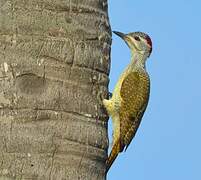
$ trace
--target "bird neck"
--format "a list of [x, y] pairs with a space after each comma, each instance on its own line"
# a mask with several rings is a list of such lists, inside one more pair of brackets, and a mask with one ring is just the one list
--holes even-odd
[[141, 70], [139, 69], [144, 70], [146, 69], [145, 61], [146, 62], [147, 57], [148, 57], [146, 53], [142, 53], [135, 51], [131, 53], [131, 62], [129, 66], [130, 67], [129, 69], [133, 71], [134, 70]]

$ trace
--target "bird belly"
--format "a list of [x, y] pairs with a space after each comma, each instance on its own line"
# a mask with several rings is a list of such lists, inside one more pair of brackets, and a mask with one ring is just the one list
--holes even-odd
[[114, 145], [116, 141], [117, 142], [119, 140], [120, 134], [120, 126], [119, 115], [114, 116], [116, 117], [112, 117], [113, 132], [113, 140], [112, 144]]
[[113, 144], [117, 141], [119, 140], [120, 134], [120, 124], [119, 113], [121, 105], [121, 98], [119, 93], [115, 93], [114, 95], [113, 93], [113, 98], [111, 99], [112, 109], [111, 117], [112, 121], [113, 129]]
[[119, 114], [121, 106], [121, 103], [122, 99], [120, 95], [121, 86], [124, 78], [123, 77], [129, 72], [125, 71], [120, 77], [118, 82], [117, 83], [114, 89], [112, 96], [112, 98], [103, 102], [105, 106], [105, 103], [107, 107], [106, 108], [110, 116], [111, 116], [113, 128], [113, 145], [119, 140], [120, 136], [120, 123]]

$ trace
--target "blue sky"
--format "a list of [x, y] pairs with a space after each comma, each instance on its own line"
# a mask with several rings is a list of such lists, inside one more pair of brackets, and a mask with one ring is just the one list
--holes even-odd
[[[121, 153], [108, 173], [108, 180], [181, 180], [201, 180], [201, 78], [201, 0], [175, 0], [164, 1], [154, 0], [150, 1], [140, 0], [127, 0], [123, 1], [109, 0], [109, 13], [112, 30], [121, 31], [126, 33], [134, 31], [142, 31], [148, 33], [152, 39], [153, 43], [153, 51], [151, 56], [147, 62], [147, 69], [151, 78], [151, 94], [148, 107], [136, 136], [125, 153]], [[109, 88], [111, 92], [119, 76], [130, 60], [130, 53], [125, 43], [118, 37], [113, 34], [112, 55], [111, 60], [110, 83]], [[110, 133], [111, 135], [111, 123], [109, 123]]]

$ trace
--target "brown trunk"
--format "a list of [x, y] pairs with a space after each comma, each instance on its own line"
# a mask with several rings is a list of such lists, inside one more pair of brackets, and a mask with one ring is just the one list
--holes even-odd
[[99, 97], [106, 97], [107, 92], [108, 78], [110, 59], [110, 50], [111, 36], [107, 10], [107, 0], [0, 0], [0, 179], [6, 180], [17, 179], [23, 180], [27, 179], [40, 180], [105, 180], [105, 160], [107, 156], [107, 148], [108, 144], [107, 133], [107, 118]]

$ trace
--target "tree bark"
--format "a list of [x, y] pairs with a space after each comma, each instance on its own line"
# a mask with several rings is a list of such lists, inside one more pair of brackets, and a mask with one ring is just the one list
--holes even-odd
[[105, 179], [105, 161], [107, 157], [107, 149], [108, 145], [107, 132], [107, 117], [100, 99], [107, 96], [108, 77], [110, 66], [110, 55], [111, 33], [108, 17], [107, 8], [107, 0], [0, 0], [0, 179], [7, 180], [21, 179], [47, 180], [101, 180]]

